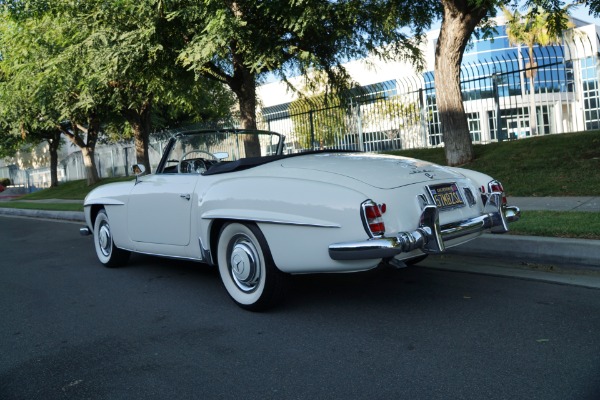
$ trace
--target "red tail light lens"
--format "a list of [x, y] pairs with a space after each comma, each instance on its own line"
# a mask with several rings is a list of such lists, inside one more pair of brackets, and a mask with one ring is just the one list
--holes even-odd
[[502, 202], [503, 204], [507, 204], [507, 200], [504, 191], [503, 185], [498, 181], [494, 180], [494, 181], [489, 182], [488, 186], [489, 190], [490, 193], [494, 192], [498, 192], [502, 193]]
[[488, 185], [490, 193], [491, 192], [504, 192], [504, 189], [502, 185], [499, 181], [491, 181]]
[[382, 236], [385, 231], [385, 225], [382, 218], [382, 211], [379, 205], [372, 201], [368, 200], [362, 204], [362, 211], [363, 223], [368, 234], [372, 237]]

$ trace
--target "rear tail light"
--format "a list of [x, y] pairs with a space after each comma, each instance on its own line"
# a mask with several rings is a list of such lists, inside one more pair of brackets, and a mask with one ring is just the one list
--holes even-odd
[[371, 200], [366, 200], [362, 205], [362, 215], [363, 223], [368, 234], [372, 237], [378, 237], [383, 235], [385, 231], [385, 225], [383, 221], [382, 216], [383, 212], [385, 212], [385, 204], [380, 206]]
[[489, 182], [488, 187], [490, 192], [504, 192], [504, 190], [502, 184], [498, 181], [494, 180], [494, 181]]
[[502, 204], [507, 204], [507, 201], [502, 184], [498, 181], [494, 180], [488, 183], [488, 188], [490, 193], [497, 192], [502, 193]]

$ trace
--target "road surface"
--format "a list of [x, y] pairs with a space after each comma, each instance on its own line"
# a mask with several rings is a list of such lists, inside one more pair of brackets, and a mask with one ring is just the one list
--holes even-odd
[[501, 268], [503, 261], [470, 259], [452, 256], [430, 257], [422, 266], [399, 269], [386, 268], [360, 274], [304, 276], [293, 277], [286, 304], [268, 313], [250, 313], [235, 306], [222, 287], [216, 269], [201, 264], [134, 255], [126, 268], [106, 269], [97, 262], [90, 237], [80, 237], [77, 224], [0, 216], [0, 399], [455, 399], [600, 399], [600, 291], [594, 288], [539, 281], [530, 276], [520, 277], [477, 274], [472, 269]]

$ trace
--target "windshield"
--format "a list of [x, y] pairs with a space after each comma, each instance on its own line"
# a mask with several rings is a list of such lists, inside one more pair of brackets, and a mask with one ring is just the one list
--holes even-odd
[[158, 169], [156, 173], [203, 173], [218, 163], [245, 159], [282, 155], [284, 136], [274, 132], [247, 130], [219, 130], [217, 131], [203, 131], [179, 134], [169, 142]]

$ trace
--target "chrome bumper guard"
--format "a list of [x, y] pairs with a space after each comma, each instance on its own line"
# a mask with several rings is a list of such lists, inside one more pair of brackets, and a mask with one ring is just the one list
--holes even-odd
[[91, 230], [87, 227], [83, 227], [79, 229], [80, 235], [84, 236], [88, 236], [92, 234]]
[[483, 215], [462, 221], [440, 226], [439, 221], [439, 211], [437, 207], [432, 205], [425, 206], [421, 215], [419, 227], [411, 232], [401, 232], [393, 237], [380, 237], [354, 242], [334, 243], [329, 246], [329, 256], [335, 260], [351, 260], [387, 258], [391, 258], [403, 252], [408, 252], [419, 249], [428, 254], [444, 252], [445, 248], [445, 241], [490, 229], [491, 233], [503, 233], [508, 231], [508, 223], [520, 220], [520, 211], [518, 207], [502, 205], [502, 193], [489, 193]]

